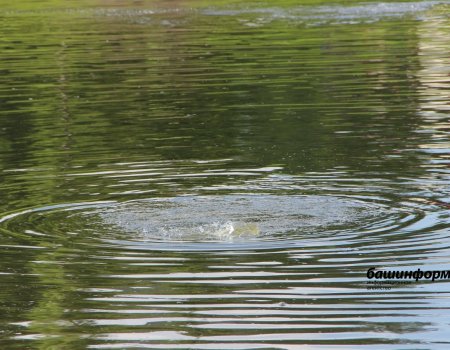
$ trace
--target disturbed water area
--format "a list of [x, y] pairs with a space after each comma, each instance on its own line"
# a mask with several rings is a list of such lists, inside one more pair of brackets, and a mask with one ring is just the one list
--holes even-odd
[[172, 198], [161, 200], [137, 201], [106, 210], [101, 210], [101, 215], [107, 223], [118, 226], [123, 230], [131, 230], [136, 232], [145, 240], [157, 239], [166, 240], [193, 240], [198, 241], [209, 240], [228, 241], [240, 238], [247, 239], [251, 237], [258, 238], [272, 238], [277, 235], [283, 235], [283, 240], [290, 240], [295, 232], [316, 232], [320, 229], [331, 233], [330, 225], [336, 226], [340, 224], [345, 227], [347, 223], [361, 219], [362, 215], [357, 215], [358, 211], [370, 211], [369, 207], [353, 205], [342, 200], [316, 196], [286, 196], [267, 195], [237, 196], [224, 195], [217, 197], [195, 196]]
[[54, 1], [10, 3], [0, 1], [0, 73], [0, 333], [2, 349], [305, 349], [447, 349], [450, 304], [448, 280], [403, 280], [404, 284], [368, 285], [367, 271], [371, 268], [388, 271], [449, 270], [449, 104], [449, 4], [445, 1], [368, 2], [284, 1], [260, 3], [186, 1], [141, 3], [90, 1], [69, 5]]

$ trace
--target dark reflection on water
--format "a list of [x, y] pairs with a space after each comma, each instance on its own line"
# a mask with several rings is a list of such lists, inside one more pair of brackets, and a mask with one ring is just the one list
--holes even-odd
[[448, 2], [434, 1], [388, 3], [347, 1], [343, 5], [310, 1], [301, 6], [285, 1], [266, 5], [222, 3], [213, 6], [190, 2], [91, 3], [72, 8], [48, 1], [37, 4], [25, 2], [15, 6], [1, 2], [0, 75], [0, 334], [7, 349], [124, 349], [128, 348], [205, 349], [445, 349], [448, 345], [449, 284], [445, 281], [419, 282], [393, 286], [391, 290], [367, 290], [366, 270], [372, 267], [389, 270], [449, 270], [449, 123], [450, 79]]

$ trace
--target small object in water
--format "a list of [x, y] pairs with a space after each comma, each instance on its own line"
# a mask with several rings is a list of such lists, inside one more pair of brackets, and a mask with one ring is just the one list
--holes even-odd
[[256, 236], [260, 234], [260, 229], [258, 224], [253, 222], [236, 222], [238, 223], [233, 223], [232, 230], [232, 232], [231, 232], [233, 236], [248, 236], [253, 235], [251, 236]]

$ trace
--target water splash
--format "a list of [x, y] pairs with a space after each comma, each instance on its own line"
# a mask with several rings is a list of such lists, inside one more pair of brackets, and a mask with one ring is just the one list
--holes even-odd
[[299, 233], [316, 234], [321, 231], [333, 231], [333, 229], [347, 227], [379, 215], [382, 208], [369, 203], [363, 203], [356, 200], [329, 196], [231, 195], [223, 196], [185, 196], [161, 199], [130, 201], [104, 209], [95, 213], [106, 226], [113, 227], [145, 240], [172, 240], [205, 241], [211, 240], [230, 241], [237, 239], [273, 239], [278, 236], [282, 239], [292, 239]]

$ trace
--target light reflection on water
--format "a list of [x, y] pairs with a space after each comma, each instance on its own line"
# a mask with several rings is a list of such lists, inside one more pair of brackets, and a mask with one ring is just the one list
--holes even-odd
[[7, 349], [124, 349], [128, 348], [197, 349], [444, 349], [447, 345], [449, 285], [446, 281], [421, 281], [392, 286], [391, 290], [368, 290], [366, 271], [372, 267], [388, 270], [449, 270], [449, 109], [448, 4], [438, 1], [387, 3], [350, 1], [346, 6], [321, 2], [302, 6], [284, 1], [268, 6], [225, 3], [212, 6], [181, 2], [166, 4], [91, 4], [51, 10], [53, 3], [38, 9], [31, 3], [4, 6], [0, 45], [1, 78], [0, 95], [0, 284], [0, 333]]

